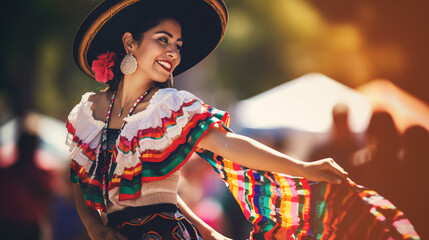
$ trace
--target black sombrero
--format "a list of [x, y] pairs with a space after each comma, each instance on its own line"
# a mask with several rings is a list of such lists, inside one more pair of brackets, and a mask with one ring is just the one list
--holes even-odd
[[174, 71], [175, 76], [187, 70], [202, 60], [212, 52], [217, 46], [225, 33], [228, 17], [226, 6], [222, 0], [105, 0], [96, 7], [85, 19], [80, 26], [77, 32], [74, 40], [73, 51], [74, 60], [80, 69], [94, 79], [94, 74], [91, 69], [91, 63], [100, 54], [109, 51], [114, 51], [121, 46], [121, 37], [123, 33], [127, 31], [126, 26], [131, 24], [133, 20], [140, 19], [144, 19], [145, 15], [153, 15], [155, 11], [161, 15], [173, 13], [175, 18], [179, 20], [182, 27], [182, 35], [184, 42], [181, 52], [181, 62]]

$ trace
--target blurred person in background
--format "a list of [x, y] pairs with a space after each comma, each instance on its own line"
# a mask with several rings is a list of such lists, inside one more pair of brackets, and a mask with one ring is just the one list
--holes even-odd
[[377, 111], [372, 114], [366, 133], [367, 144], [365, 148], [356, 153], [353, 160], [355, 166], [350, 171], [351, 177], [363, 185], [376, 191], [394, 201], [397, 197], [399, 190], [397, 187], [399, 180], [397, 177], [398, 173], [404, 169], [399, 169], [399, 162], [398, 155], [400, 148], [400, 136], [392, 117], [388, 112], [382, 111]]
[[330, 137], [327, 143], [320, 146], [316, 148], [313, 152], [310, 157], [310, 162], [318, 159], [330, 157], [336, 160], [338, 164], [348, 171], [350, 168], [352, 155], [360, 148], [362, 147], [358, 140], [354, 134], [351, 130], [349, 124], [349, 109], [347, 105], [343, 103], [339, 103], [334, 106], [332, 111], [332, 115], [333, 123]]
[[429, 213], [429, 206], [428, 202], [429, 194], [429, 187], [424, 186], [429, 180], [428, 169], [429, 171], [429, 133], [427, 129], [419, 125], [409, 126], [401, 138], [401, 149], [400, 160], [398, 168], [400, 170], [396, 176], [400, 180], [396, 186], [396, 190], [398, 194], [397, 205], [403, 210], [423, 239], [429, 238], [429, 230], [427, 227], [427, 213]]
[[48, 240], [52, 238], [50, 207], [53, 191], [53, 178], [51, 172], [41, 169], [36, 163], [36, 153], [39, 143], [39, 137], [27, 125], [29, 118], [27, 113], [21, 120], [21, 124], [20, 133], [17, 144], [17, 158], [15, 163], [11, 166], [0, 169], [0, 239], [7, 239], [31, 240], [38, 239]]

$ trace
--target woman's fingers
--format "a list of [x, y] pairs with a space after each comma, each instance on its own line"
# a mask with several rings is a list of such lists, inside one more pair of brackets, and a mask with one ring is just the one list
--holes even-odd
[[310, 173], [309, 171], [309, 177], [314, 178], [314, 180], [319, 181], [324, 181], [335, 184], [339, 184], [343, 181], [347, 181], [347, 179], [348, 173], [331, 158], [326, 158], [309, 164], [313, 166], [312, 168], [317, 171]]
[[326, 170], [345, 180], [347, 179], [348, 173], [332, 159], [326, 159], [325, 162], [324, 167], [325, 165], [325, 170]]
[[314, 162], [308, 162], [304, 164], [304, 171], [302, 174], [302, 176], [310, 180], [315, 181], [324, 181], [335, 184], [339, 184], [344, 181], [347, 182], [348, 173], [331, 158], [322, 159]]

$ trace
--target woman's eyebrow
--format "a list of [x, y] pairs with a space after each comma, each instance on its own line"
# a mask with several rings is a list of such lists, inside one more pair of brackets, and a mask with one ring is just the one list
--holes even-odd
[[[162, 33], [167, 35], [171, 38], [173, 38], [173, 35], [170, 33], [166, 31], [159, 31], [155, 33], [157, 34]], [[177, 41], [183, 41], [182, 38], [178, 38]]]

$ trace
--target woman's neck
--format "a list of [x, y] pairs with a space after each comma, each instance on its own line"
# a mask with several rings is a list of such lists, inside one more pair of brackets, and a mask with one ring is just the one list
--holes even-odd
[[131, 76], [124, 76], [124, 79], [119, 83], [118, 90], [122, 107], [131, 101], [134, 101], [139, 97], [153, 85], [153, 81], [142, 81], [139, 79], [134, 78]]

